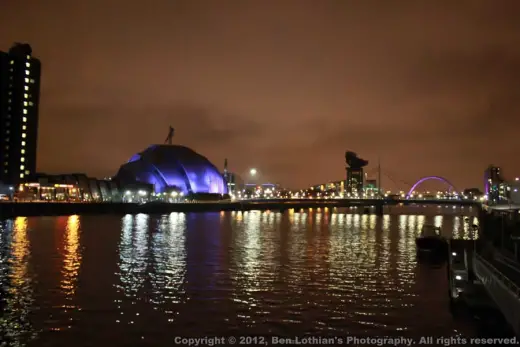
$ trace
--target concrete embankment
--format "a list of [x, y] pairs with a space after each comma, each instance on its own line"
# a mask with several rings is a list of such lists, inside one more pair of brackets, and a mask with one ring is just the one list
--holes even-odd
[[349, 205], [328, 201], [314, 201], [310, 202], [299, 202], [295, 203], [283, 202], [262, 202], [258, 203], [244, 202], [221, 202], [217, 203], [213, 202], [162, 204], [104, 203], [0, 203], [0, 217], [29, 216], [45, 216], [99, 214], [136, 214], [140, 213], [153, 214], [161, 214], [175, 212], [208, 212], [231, 211], [268, 210], [282, 211], [294, 208], [298, 209], [302, 209], [324, 207], [341, 207]]
[[[317, 200], [298, 200], [292, 199], [275, 201], [271, 200], [227, 202], [167, 203], [151, 203], [145, 204], [123, 203], [46, 203], [6, 202], [0, 203], [0, 217], [29, 216], [43, 216], [99, 214], [136, 214], [140, 213], [153, 214], [161, 214], [175, 212], [207, 212], [230, 211], [267, 210], [280, 211], [295, 209], [347, 207], [355, 206], [362, 209], [376, 207], [377, 213], [381, 213], [384, 206], [417, 204], [426, 205], [454, 204], [453, 202], [429, 201], [392, 201], [372, 199], [353, 199]], [[473, 202], [457, 201], [455, 205], [474, 205]]]

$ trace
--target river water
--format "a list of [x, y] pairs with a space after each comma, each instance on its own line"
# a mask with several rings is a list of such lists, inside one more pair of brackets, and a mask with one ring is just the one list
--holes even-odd
[[[0, 340], [6, 345], [61, 346], [172, 346], [175, 336], [274, 335], [291, 337], [309, 334], [316, 336], [346, 335], [367, 336], [473, 336], [478, 333], [472, 321], [453, 319], [448, 306], [446, 269], [419, 265], [416, 261], [415, 237], [424, 223], [440, 225], [445, 234], [458, 238], [475, 238], [463, 216], [473, 214], [470, 208], [437, 208], [404, 207], [394, 208], [385, 216], [364, 215], [355, 210], [310, 210], [278, 212], [175, 213], [161, 216], [138, 215], [114, 216], [22, 217], [2, 222], [0, 234]], [[476, 223], [476, 218], [471, 217], [469, 223]]]

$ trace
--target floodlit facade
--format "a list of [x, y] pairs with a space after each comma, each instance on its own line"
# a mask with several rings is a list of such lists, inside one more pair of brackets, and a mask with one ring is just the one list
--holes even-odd
[[190, 194], [208, 193], [213, 194], [227, 194], [228, 191], [226, 183], [222, 175], [216, 167], [206, 158], [187, 147], [176, 145], [164, 144], [166, 145], [153, 145], [149, 147], [142, 152], [134, 155], [127, 163], [122, 165], [114, 179], [125, 184], [129, 184], [133, 182], [139, 182], [153, 185], [155, 193], [164, 193], [173, 189], [180, 192], [185, 195]]

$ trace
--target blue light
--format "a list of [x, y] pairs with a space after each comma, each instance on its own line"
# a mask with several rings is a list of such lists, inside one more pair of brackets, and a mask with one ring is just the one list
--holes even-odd
[[154, 145], [139, 154], [133, 155], [129, 162], [121, 167], [120, 173], [124, 172], [126, 177], [130, 176], [135, 178], [137, 181], [155, 185], [154, 186], [155, 193], [162, 193], [168, 188], [174, 187], [180, 190], [185, 194], [194, 193], [204, 193], [227, 194], [228, 190], [223, 177], [217, 168], [206, 158], [186, 147], [181, 146], [163, 145]]
[[141, 154], [136, 154], [132, 156], [128, 162], [129, 163], [137, 161], [141, 158], [140, 155]]

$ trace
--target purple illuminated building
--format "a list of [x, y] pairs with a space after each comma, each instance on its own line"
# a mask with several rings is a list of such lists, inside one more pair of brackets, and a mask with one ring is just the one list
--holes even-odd
[[173, 188], [180, 190], [185, 194], [198, 193], [227, 194], [228, 192], [224, 178], [217, 168], [205, 157], [186, 147], [178, 145], [152, 145], [139, 154], [135, 154], [127, 163], [121, 166], [115, 178], [120, 181], [128, 183], [139, 182], [153, 184], [156, 193], [161, 193]]

